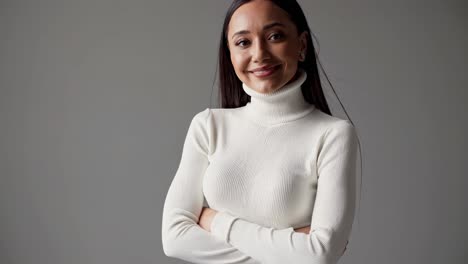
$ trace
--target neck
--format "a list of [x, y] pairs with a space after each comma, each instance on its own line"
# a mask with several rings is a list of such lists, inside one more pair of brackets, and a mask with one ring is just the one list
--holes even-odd
[[307, 75], [305, 71], [299, 69], [300, 72], [298, 73], [297, 78], [293, 78], [293, 80], [282, 87], [270, 93], [260, 93], [249, 87], [244, 82], [242, 85], [244, 91], [251, 96], [251, 100], [245, 107], [245, 111], [249, 119], [263, 125], [271, 125], [283, 123], [295, 120], [304, 116], [314, 110], [315, 106], [309, 103], [304, 99], [301, 88], [301, 85], [305, 82]]

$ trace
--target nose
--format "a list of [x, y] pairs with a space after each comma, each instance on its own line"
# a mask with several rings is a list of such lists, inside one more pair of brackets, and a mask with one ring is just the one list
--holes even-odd
[[267, 59], [269, 59], [271, 58], [269, 48], [268, 50], [268, 46], [262, 39], [255, 41], [255, 42], [251, 50], [252, 61], [258, 63], [262, 62]]

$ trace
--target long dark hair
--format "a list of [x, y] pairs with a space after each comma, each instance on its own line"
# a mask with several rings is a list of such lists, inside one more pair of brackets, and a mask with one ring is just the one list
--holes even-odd
[[[350, 122], [354, 125], [337, 95], [333, 87], [318, 58], [312, 39], [313, 34], [310, 29], [304, 13], [302, 9], [296, 0], [269, 0], [273, 3], [288, 13], [290, 20], [295, 24], [298, 33], [307, 32], [307, 50], [305, 60], [298, 62], [298, 67], [302, 68], [307, 74], [307, 77], [301, 88], [305, 100], [328, 115], [332, 115], [323, 92], [317, 64], [321, 67], [322, 71]], [[230, 57], [230, 51], [228, 47], [227, 32], [229, 23], [234, 12], [241, 6], [253, 0], [234, 0], [231, 4], [226, 13], [220, 38], [218, 55], [219, 81], [219, 102], [222, 108], [235, 108], [244, 106], [250, 101], [250, 97], [242, 88], [242, 83], [235, 73]], [[358, 137], [361, 167], [361, 179], [362, 177], [362, 157], [360, 141]], [[361, 180], [361, 190], [362, 188], [362, 178]]]

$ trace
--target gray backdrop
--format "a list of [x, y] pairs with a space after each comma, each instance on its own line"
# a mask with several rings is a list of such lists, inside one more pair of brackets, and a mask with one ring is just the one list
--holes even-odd
[[[2, 0], [0, 7], [0, 264], [62, 264], [185, 263], [165, 256], [161, 244], [161, 216], [165, 195], [179, 163], [184, 138], [191, 118], [207, 107], [216, 107], [216, 87], [212, 87], [216, 67], [218, 38], [224, 14], [230, 1], [209, 0], [199, 1], [178, 0], [152, 1], [44, 1]], [[389, 263], [467, 263], [468, 253], [467, 163], [467, 33], [467, 2], [462, 0], [388, 1], [359, 1], [300, 0], [319, 43], [321, 61], [349, 115], [356, 125], [363, 149], [363, 184], [361, 200], [350, 243], [341, 263]], [[345, 117], [329, 86], [324, 87], [335, 115]]]

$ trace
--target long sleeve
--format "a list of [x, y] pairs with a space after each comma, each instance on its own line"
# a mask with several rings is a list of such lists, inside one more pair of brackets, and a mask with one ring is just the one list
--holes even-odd
[[179, 166], [170, 186], [164, 204], [162, 220], [162, 243], [164, 252], [167, 256], [176, 258], [195, 263], [211, 264], [209, 263], [253, 264], [260, 263], [247, 255], [241, 252], [231, 245], [207, 232], [197, 224], [203, 207], [204, 197], [202, 190], [202, 181], [205, 170], [208, 166], [209, 140], [210, 133], [207, 129], [206, 124], [210, 113], [208, 108], [193, 117], [184, 142], [183, 149]]
[[321, 146], [317, 157], [316, 164], [318, 179], [316, 198], [311, 219], [311, 230], [310, 234], [295, 232], [292, 227], [281, 229], [266, 227], [245, 220], [227, 212], [218, 212], [214, 218], [211, 227], [212, 234], [229, 243], [241, 251], [262, 263], [273, 264], [279, 263], [312, 264], [336, 264], [340, 258], [350, 236], [355, 210], [355, 189], [357, 146], [357, 138], [354, 128], [348, 120], [342, 120], [331, 126], [325, 133], [320, 142]]

